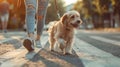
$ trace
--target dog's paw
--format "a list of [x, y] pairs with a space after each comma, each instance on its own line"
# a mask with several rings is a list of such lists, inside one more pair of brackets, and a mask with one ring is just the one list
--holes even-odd
[[73, 55], [70, 53], [64, 53], [64, 55]]
[[63, 53], [64, 48], [65, 47], [61, 44], [60, 43], [59, 47]]
[[58, 43], [62, 45], [63, 46], [65, 46], [66, 42], [65, 40], [60, 38], [59, 40], [58, 38]]
[[52, 50], [49, 51], [54, 52], [53, 48]]

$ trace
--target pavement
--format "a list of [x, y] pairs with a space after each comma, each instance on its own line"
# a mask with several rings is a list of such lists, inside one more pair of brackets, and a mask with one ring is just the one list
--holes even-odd
[[[0, 56], [0, 67], [15, 67], [19, 66], [19, 67], [25, 63], [26, 62], [33, 58], [41, 49], [42, 48], [35, 48], [35, 51], [30, 53], [28, 53], [28, 52], [22, 45], [22, 43], [24, 39], [26, 36], [26, 32], [18, 31], [17, 32], [11, 31], [13, 32], [1, 33], [0, 34], [0, 44], [2, 45], [6, 44], [4, 45], [9, 44], [15, 45], [14, 46], [16, 49], [12, 51], [7, 52], [1, 55]], [[43, 48], [44, 46], [48, 41], [48, 37], [47, 39], [46, 34], [47, 36], [46, 32], [43, 32], [43, 36], [41, 38], [41, 43]], [[0, 48], [0, 49], [4, 49], [2, 48]], [[12, 60], [9, 59], [13, 58], [12, 59]], [[18, 64], [19, 61], [20, 64]], [[16, 62], [13, 62], [14, 61]]]
[[[0, 67], [120, 67], [120, 33], [118, 32], [111, 33], [109, 32], [90, 31], [78, 30], [80, 31], [76, 31], [74, 43], [72, 50], [73, 55], [69, 55], [65, 56], [63, 55], [59, 52], [51, 52], [49, 51], [48, 34], [45, 32], [44, 31], [41, 39], [42, 45], [43, 48], [35, 48], [35, 51], [31, 53], [27, 53], [26, 49], [22, 46], [21, 46], [13, 51], [8, 52], [2, 55], [0, 55]], [[11, 38], [15, 44], [16, 45], [22, 45], [22, 41], [26, 34], [25, 32], [10, 32], [6, 34], [0, 34], [0, 38], [1, 38], [0, 42], [4, 44], [7, 43], [13, 43], [9, 41], [9, 38]], [[18, 41], [17, 43], [15, 42]], [[7, 36], [8, 35], [10, 36]]]
[[18, 41], [25, 36], [26, 36], [25, 33], [25, 32], [20, 31], [22, 32], [16, 31], [17, 32], [11, 31], [7, 33], [0, 33], [0, 44], [7, 43], [12, 43], [10, 42], [15, 43], [13, 42]]

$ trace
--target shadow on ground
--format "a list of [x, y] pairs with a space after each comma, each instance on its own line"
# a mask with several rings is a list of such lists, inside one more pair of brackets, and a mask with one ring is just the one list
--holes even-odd
[[56, 52], [52, 52], [45, 49], [42, 49], [33, 59], [29, 61], [21, 67], [84, 67], [83, 64], [80, 59], [76, 54], [74, 55], [64, 55], [60, 53]]

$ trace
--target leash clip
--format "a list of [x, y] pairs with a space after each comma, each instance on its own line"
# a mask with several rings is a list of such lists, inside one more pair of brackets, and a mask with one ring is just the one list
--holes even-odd
[[57, 15], [60, 20], [60, 13], [58, 11]]

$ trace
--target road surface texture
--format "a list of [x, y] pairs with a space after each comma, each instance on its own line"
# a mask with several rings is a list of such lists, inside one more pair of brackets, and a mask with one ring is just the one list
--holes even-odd
[[120, 67], [120, 33], [118, 32], [107, 32], [89, 31], [84, 31], [78, 30], [80, 31], [76, 31], [74, 40], [74, 44], [72, 48], [72, 55], [64, 55], [60, 52], [54, 51], [56, 52], [53, 52], [49, 51], [48, 35], [47, 32], [44, 32], [41, 39], [42, 45], [43, 48], [35, 48], [35, 51], [31, 53], [27, 53], [26, 49], [22, 46], [22, 42], [23, 40], [26, 36], [24, 32], [16, 32], [6, 33], [10, 36], [7, 37], [5, 35], [1, 34], [0, 35], [1, 39], [0, 42], [2, 47], [6, 46], [9, 47], [10, 50], [8, 50], [5, 52], [4, 53], [1, 47], [0, 50], [1, 48], [0, 53], [1, 51], [0, 58], [0, 67]]

